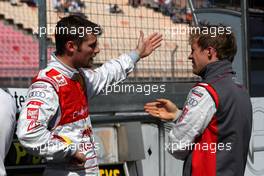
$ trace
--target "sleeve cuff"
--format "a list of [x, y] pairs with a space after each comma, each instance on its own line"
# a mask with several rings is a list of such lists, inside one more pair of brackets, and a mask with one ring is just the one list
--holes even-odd
[[182, 110], [178, 110], [175, 117], [175, 118], [171, 121], [176, 122], [177, 119], [181, 116], [182, 112]]
[[71, 144], [67, 146], [67, 151], [68, 149], [66, 156], [66, 158], [72, 157], [77, 151], [76, 145], [75, 144]]
[[133, 50], [135, 51], [132, 51], [128, 54], [132, 60], [134, 64], [140, 59], [139, 54], [138, 55], [137, 51]]

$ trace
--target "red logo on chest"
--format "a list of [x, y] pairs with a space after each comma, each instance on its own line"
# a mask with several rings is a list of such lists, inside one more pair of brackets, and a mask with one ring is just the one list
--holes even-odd
[[79, 117], [87, 117], [88, 115], [88, 107], [83, 107], [81, 110], [73, 112], [73, 119], [75, 119]]
[[92, 133], [93, 135], [92, 128], [90, 127], [85, 128], [82, 132], [82, 137], [91, 137]]
[[66, 80], [63, 76], [62, 74], [58, 74], [60, 75], [54, 76], [53, 77], [59, 85], [60, 86], [62, 86], [67, 85], [67, 81]]

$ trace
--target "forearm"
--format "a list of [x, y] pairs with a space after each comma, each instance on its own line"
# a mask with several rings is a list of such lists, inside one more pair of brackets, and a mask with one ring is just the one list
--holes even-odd
[[[76, 151], [76, 148], [73, 146], [63, 142], [58, 139], [54, 138], [54, 136], [49, 131], [41, 129], [42, 128], [36, 128], [37, 132], [31, 133], [23, 133], [19, 130], [17, 133], [18, 138], [22, 146], [26, 148], [29, 153], [39, 156], [44, 157], [48, 160], [53, 161], [62, 161], [66, 159], [71, 157]], [[18, 128], [22, 128], [19, 125]]]
[[119, 58], [111, 60], [107, 62], [100, 67], [96, 69], [93, 71], [89, 70], [84, 72], [89, 81], [88, 87], [87, 88], [88, 94], [90, 98], [95, 95], [99, 94], [102, 90], [107, 89], [107, 87], [112, 85], [117, 84], [123, 81], [127, 78], [128, 74], [133, 71], [135, 64], [138, 60], [139, 58], [138, 54], [135, 51], [128, 54], [124, 54], [119, 57]]

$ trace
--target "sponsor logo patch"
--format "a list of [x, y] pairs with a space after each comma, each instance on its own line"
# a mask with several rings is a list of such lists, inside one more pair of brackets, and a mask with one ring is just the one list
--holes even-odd
[[33, 91], [31, 92], [30, 92], [28, 97], [30, 98], [34, 97], [33, 98], [35, 97], [36, 98], [45, 98], [46, 97], [46, 93], [45, 93], [41, 91]]
[[29, 103], [28, 101], [27, 107], [29, 105], [33, 105], [40, 106], [44, 103], [43, 102], [37, 101], [30, 101]]
[[93, 135], [92, 128], [90, 127], [85, 128], [82, 132], [82, 137], [91, 137], [92, 133]]
[[38, 88], [42, 89], [46, 89], [47, 87], [47, 85], [40, 83], [33, 83], [35, 84], [31, 85], [31, 89], [38, 89]]
[[36, 120], [38, 119], [39, 113], [39, 108], [28, 108], [27, 111], [27, 119]]
[[67, 85], [67, 81], [66, 80], [62, 74], [60, 74], [56, 76], [51, 77], [56, 80], [56, 82], [60, 85], [58, 86], [62, 86]]
[[191, 97], [187, 99], [187, 105], [191, 106], [189, 107], [194, 107], [198, 105], [198, 101], [196, 99], [192, 97]]
[[193, 94], [201, 98], [203, 95], [204, 94], [200, 92], [195, 89], [192, 89], [192, 94]]
[[36, 121], [31, 121], [29, 125], [28, 126], [27, 131], [31, 131], [31, 130], [40, 126], [40, 123]]
[[31, 120], [28, 126], [27, 131], [29, 131], [39, 126], [40, 126], [40, 124], [37, 120], [39, 116], [39, 108], [28, 108], [27, 111], [27, 119]]
[[76, 110], [73, 114], [73, 119], [78, 118], [80, 118], [84, 116], [86, 117], [88, 114], [88, 107], [83, 107], [81, 110], [77, 111]]

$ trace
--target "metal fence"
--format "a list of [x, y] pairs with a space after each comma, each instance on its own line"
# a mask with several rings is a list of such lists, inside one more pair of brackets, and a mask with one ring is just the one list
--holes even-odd
[[[191, 62], [187, 60], [190, 49], [188, 39], [188, 34], [187, 30], [192, 18], [186, 0], [171, 0], [169, 4], [159, 3], [153, 0], [146, 0], [142, 1], [132, 0], [95, 0], [71, 1], [77, 4], [67, 3], [60, 5], [56, 4], [51, 0], [46, 0], [46, 7], [40, 6], [43, 1], [39, 1], [40, 4], [32, 2], [33, 3], [9, 3], [12, 1], [0, 1], [0, 25], [1, 31], [6, 31], [0, 33], [0, 37], [1, 41], [0, 48], [6, 48], [0, 55], [1, 60], [0, 77], [2, 87], [27, 87], [32, 77], [37, 73], [39, 66], [39, 57], [43, 52], [48, 51], [47, 60], [51, 52], [54, 51], [54, 30], [56, 23], [59, 19], [72, 13], [82, 13], [90, 20], [103, 26], [103, 34], [99, 39], [99, 46], [101, 51], [95, 59], [95, 64], [99, 66], [108, 60], [117, 57], [121, 54], [133, 50], [136, 46], [140, 29], [144, 32], [145, 36], [153, 32], [158, 32], [163, 34], [164, 40], [161, 47], [157, 51], [147, 58], [145, 58], [138, 63], [135, 70], [129, 77], [129, 81], [135, 82], [142, 82], [157, 81], [161, 82], [174, 81], [172, 82], [184, 81], [188, 82], [197, 79], [192, 73], [192, 69]], [[40, 24], [46, 24], [46, 28], [48, 45], [39, 49], [39, 38], [44, 28]], [[46, 22], [43, 15], [46, 11]]]
[[[188, 44], [188, 34], [186, 33], [175, 35], [175, 29], [184, 29], [188, 27], [186, 16], [186, 1], [178, 2], [180, 3], [172, 5], [172, 4], [165, 5], [158, 4], [153, 1], [147, 1], [139, 3], [133, 1], [131, 2], [127, 0], [90, 0], [88, 1], [82, 1], [82, 4], [77, 8], [72, 10], [70, 7], [54, 8], [54, 4], [48, 1], [47, 6], [47, 28], [54, 29], [57, 21], [62, 17], [71, 13], [82, 13], [90, 20], [99, 24], [103, 27], [103, 34], [99, 39], [99, 47], [101, 48], [101, 52], [95, 59], [95, 64], [99, 66], [109, 59], [118, 57], [118, 55], [130, 51], [136, 47], [139, 31], [142, 30], [146, 35], [155, 32], [163, 33], [164, 39], [163, 45], [154, 53], [148, 58], [146, 58], [138, 63], [135, 72], [132, 73], [130, 77], [132, 81], [140, 81], [143, 79], [144, 81], [155, 80], [163, 81], [174, 80], [173, 78], [192, 78], [191, 65], [187, 58], [188, 54], [190, 50]], [[176, 13], [177, 10], [179, 19], [173, 21], [172, 13]], [[48, 33], [48, 37], [51, 38], [54, 44], [54, 35]]]

